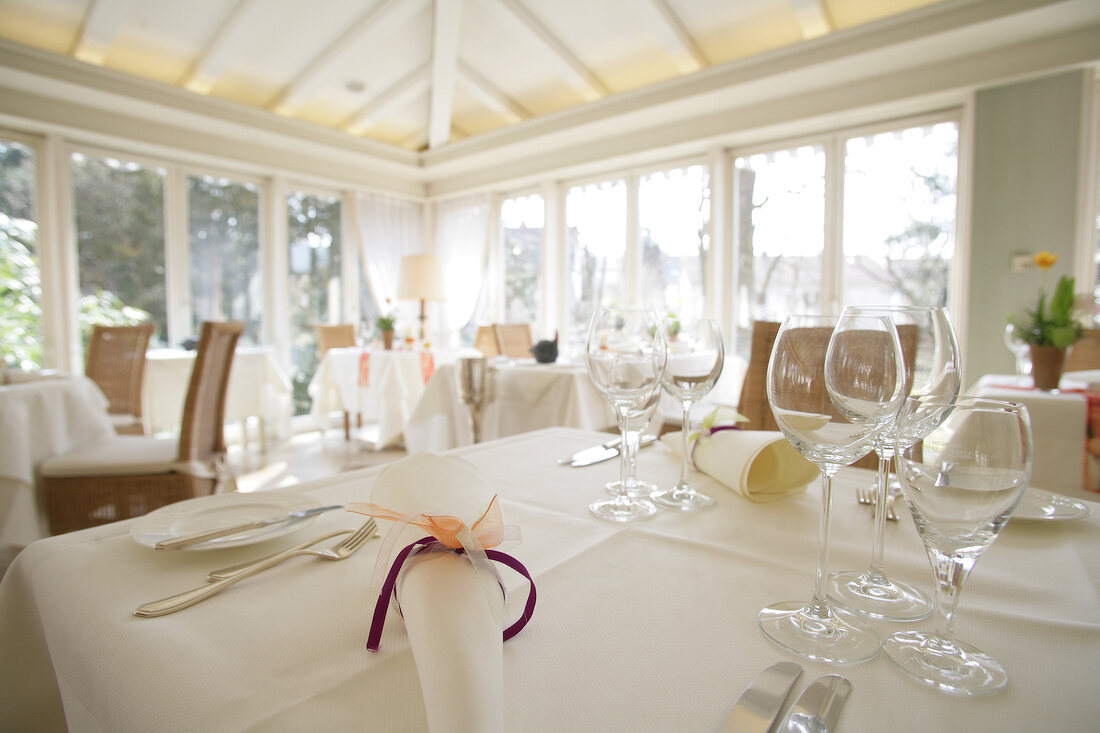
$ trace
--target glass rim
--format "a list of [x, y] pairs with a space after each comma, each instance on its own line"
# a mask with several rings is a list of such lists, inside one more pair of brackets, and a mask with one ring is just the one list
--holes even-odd
[[984, 406], [990, 409], [999, 409], [1010, 408], [1015, 411], [1027, 409], [1025, 403], [1008, 400], [1004, 400], [974, 395], [959, 395], [954, 398], [938, 395], [908, 395], [905, 400], [907, 404], [911, 402], [915, 404], [923, 405], [949, 407], [968, 406]]

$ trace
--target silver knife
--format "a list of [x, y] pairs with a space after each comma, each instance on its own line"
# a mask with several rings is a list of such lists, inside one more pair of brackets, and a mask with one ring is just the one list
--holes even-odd
[[205, 542], [214, 539], [253, 529], [257, 529], [338, 509], [343, 509], [344, 505], [330, 505], [294, 512], [279, 517], [251, 521], [208, 531], [160, 541], [155, 544], [155, 548], [159, 550], [176, 550]]
[[[558, 460], [559, 464], [580, 467], [592, 465], [611, 459], [619, 455], [620, 438], [617, 438], [604, 444], [580, 451], [572, 456]], [[645, 447], [657, 441], [657, 436], [647, 435], [641, 439], [639, 447]]]
[[778, 729], [776, 733], [803, 733], [808, 730], [817, 733], [829, 733], [834, 730], [842, 708], [852, 688], [850, 681], [838, 675], [827, 675], [818, 679], [803, 691]]
[[759, 674], [742, 694], [721, 728], [721, 733], [771, 733], [774, 729], [774, 725], [788, 698], [791, 690], [803, 671], [799, 664], [791, 662], [780, 662], [768, 668]]

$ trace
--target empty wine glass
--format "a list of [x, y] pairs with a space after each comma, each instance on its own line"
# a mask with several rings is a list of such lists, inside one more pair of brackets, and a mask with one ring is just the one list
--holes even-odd
[[636, 414], [632, 412], [626, 422], [626, 441], [620, 443], [619, 449], [628, 466], [626, 484], [620, 478], [605, 484], [606, 490], [613, 495], [624, 492], [632, 497], [647, 497], [659, 488], [653, 483], [637, 477], [637, 458], [645, 431], [658, 407], [661, 392], [658, 388], [644, 407]]
[[[887, 576], [883, 561], [890, 462], [896, 450], [897, 421], [895, 419], [881, 435], [875, 446], [878, 457], [878, 465], [871, 562], [866, 570], [834, 573], [829, 577], [828, 596], [843, 607], [878, 618], [896, 621], [913, 621], [928, 617], [933, 606], [927, 595], [910, 585]], [[959, 393], [959, 347], [947, 310], [942, 307], [898, 306], [854, 306], [845, 309], [844, 314], [888, 317], [898, 330], [905, 370], [905, 395], [910, 396], [938, 396], [952, 401]]]
[[661, 382], [665, 391], [680, 402], [683, 411], [682, 436], [682, 460], [679, 482], [669, 489], [652, 493], [650, 497], [660, 506], [686, 511], [693, 511], [712, 507], [716, 503], [713, 498], [699, 492], [686, 482], [690, 458], [689, 440], [690, 426], [690, 411], [693, 404], [710, 392], [722, 374], [724, 362], [724, 347], [718, 323], [711, 319], [695, 321], [680, 322], [680, 328], [676, 341], [669, 339], [666, 345], [667, 359]]
[[761, 610], [758, 619], [762, 631], [771, 641], [794, 653], [820, 661], [836, 663], [857, 663], [874, 657], [882, 643], [874, 629], [843, 620], [829, 604], [824, 590], [828, 560], [832, 479], [841, 466], [848, 465], [871, 451], [880, 432], [895, 418], [903, 399], [904, 372], [897, 333], [888, 318], [863, 316], [787, 316], [777, 335], [767, 372], [767, 394], [776, 422], [787, 439], [809, 460], [817, 465], [822, 474], [822, 505], [819, 529], [817, 571], [811, 601], [778, 603]]
[[[906, 673], [941, 690], [962, 695], [991, 694], [1007, 685], [1007, 673], [990, 655], [955, 639], [954, 620], [961, 586], [979, 557], [1000, 532], [1020, 500], [1030, 480], [1032, 465], [1032, 434], [1027, 409], [1021, 404], [961, 396], [956, 402], [930, 397], [908, 399], [899, 422], [898, 468], [903, 493], [933, 569], [938, 622], [936, 632], [910, 631], [895, 633], [885, 641], [884, 648], [889, 659]], [[925, 435], [924, 439], [901, 449], [913, 436]]]
[[[659, 316], [653, 310], [602, 309], [594, 315], [589, 327], [586, 348], [586, 367], [592, 382], [612, 406], [619, 424], [623, 443], [631, 439], [629, 428], [649, 407], [659, 386], [666, 359], [664, 331]], [[658, 508], [648, 499], [630, 496], [621, 489], [612, 498], [593, 502], [588, 509], [599, 518], [622, 522], [638, 520], [655, 514]], [[627, 486], [630, 466], [626, 451], [621, 451], [620, 474], [621, 487]]]

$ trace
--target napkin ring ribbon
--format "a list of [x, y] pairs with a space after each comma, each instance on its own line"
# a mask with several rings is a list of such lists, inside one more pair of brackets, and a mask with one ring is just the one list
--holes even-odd
[[709, 437], [716, 433], [729, 430], [741, 430], [741, 428], [735, 424], [733, 425], [720, 425], [701, 429], [697, 437], [692, 442], [690, 453], [690, 457], [693, 465], [695, 465], [695, 452], [697, 447], [704, 439]]
[[[375, 608], [367, 643], [367, 649], [372, 652], [378, 651], [391, 596], [395, 593], [397, 580], [404, 564], [410, 557], [433, 552], [448, 551], [458, 554], [465, 554], [465, 549], [448, 547], [432, 536], [427, 536], [406, 546], [397, 554], [382, 586]], [[484, 553], [489, 560], [501, 563], [513, 569], [529, 581], [529, 593], [522, 613], [519, 619], [503, 631], [503, 640], [507, 641], [521, 631], [532, 617], [536, 599], [535, 585], [529, 572], [522, 563], [507, 553], [487, 548]]]

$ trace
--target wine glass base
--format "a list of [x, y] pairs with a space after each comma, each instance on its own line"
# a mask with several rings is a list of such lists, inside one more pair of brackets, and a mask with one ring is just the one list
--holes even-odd
[[715, 499], [706, 495], [699, 493], [692, 489], [681, 486], [677, 486], [667, 490], [654, 492], [648, 495], [651, 500], [662, 507], [684, 511], [696, 511], [714, 507], [717, 503]]
[[956, 641], [950, 642], [930, 632], [907, 631], [893, 634], [885, 640], [883, 647], [888, 659], [904, 672], [915, 679], [949, 693], [968, 696], [988, 695], [998, 692], [1006, 686], [1008, 678], [1004, 669], [996, 660], [976, 648]]
[[768, 639], [785, 650], [813, 660], [837, 664], [856, 664], [870, 660], [877, 654], [882, 645], [881, 637], [873, 629], [854, 626], [838, 616], [834, 610], [824, 604], [796, 602], [786, 602], [772, 605], [759, 612], [758, 621], [760, 628]]
[[867, 571], [850, 571], [830, 574], [827, 585], [827, 596], [845, 610], [879, 619], [904, 622], [921, 620], [929, 616], [933, 609], [932, 602], [925, 594], [909, 585], [882, 575], [876, 576]]
[[648, 518], [657, 513], [657, 507], [651, 502], [644, 499], [628, 499], [624, 501], [622, 497], [599, 501], [589, 504], [590, 512], [601, 519], [618, 522], [627, 522], [640, 520]]
[[659, 488], [653, 483], [635, 479], [633, 480], [628, 479], [625, 492], [621, 490], [622, 483], [619, 479], [605, 484], [605, 488], [611, 495], [619, 495], [625, 493], [628, 497], [641, 498], [647, 497]]

